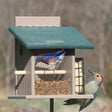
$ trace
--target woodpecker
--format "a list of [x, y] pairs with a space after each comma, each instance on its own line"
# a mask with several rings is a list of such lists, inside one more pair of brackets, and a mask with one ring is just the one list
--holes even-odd
[[91, 81], [85, 85], [85, 94], [93, 94], [94, 96], [94, 98], [92, 99], [69, 99], [63, 102], [67, 102], [63, 105], [68, 105], [79, 104], [80, 105], [79, 112], [85, 108], [90, 104], [91, 104], [96, 97], [98, 92], [99, 88], [101, 85], [103, 81], [103, 76], [99, 73], [94, 73], [93, 71], [89, 70], [88, 70], [94, 78], [95, 79]]
[[41, 54], [36, 56], [35, 61], [35, 66], [38, 62], [42, 62], [48, 64], [48, 68], [51, 69], [56, 69], [63, 60], [64, 58], [65, 53], [70, 50], [68, 49], [63, 49], [65, 50], [61, 50], [51, 53]]

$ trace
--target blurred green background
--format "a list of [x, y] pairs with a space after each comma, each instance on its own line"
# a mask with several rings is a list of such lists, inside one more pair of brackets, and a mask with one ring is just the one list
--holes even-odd
[[[77, 50], [76, 52], [77, 56], [84, 57], [85, 59], [85, 72], [87, 75], [87, 69], [90, 68], [94, 69], [97, 72], [101, 72], [104, 76], [104, 81], [103, 85], [100, 90], [99, 94], [94, 103], [84, 110], [83, 112], [111, 112], [112, 110], [112, 0], [0, 0], [0, 55], [0, 108], [0, 112], [49, 112], [49, 99], [29, 100], [8, 100], [7, 97], [8, 94], [14, 94], [14, 78], [15, 78], [13, 74], [14, 66], [14, 57], [13, 53], [14, 45], [14, 40], [13, 36], [9, 33], [8, 28], [10, 26], [14, 26], [14, 17], [17, 16], [61, 16], [61, 25], [64, 26], [69, 26], [74, 27], [78, 30], [79, 30], [81, 34], [86, 37], [89, 41], [95, 45], [95, 49], [93, 50]], [[74, 112], [75, 110], [75, 106], [63, 106], [63, 103], [64, 99], [56, 99], [55, 102], [55, 112]]]

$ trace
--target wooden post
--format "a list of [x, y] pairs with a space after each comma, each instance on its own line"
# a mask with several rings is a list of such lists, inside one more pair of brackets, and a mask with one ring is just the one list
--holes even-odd
[[50, 98], [50, 112], [54, 112], [54, 99], [52, 98]]
[[73, 90], [72, 88], [72, 94], [75, 95], [75, 50], [73, 51], [72, 60], [72, 86]]

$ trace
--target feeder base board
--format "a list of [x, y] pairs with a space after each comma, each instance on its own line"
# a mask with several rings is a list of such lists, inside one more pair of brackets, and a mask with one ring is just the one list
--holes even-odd
[[48, 98], [60, 98], [58, 99], [62, 98], [66, 98], [69, 99], [67, 98], [81, 99], [92, 99], [95, 97], [92, 95], [10, 95], [9, 94], [8, 99], [35, 99]]

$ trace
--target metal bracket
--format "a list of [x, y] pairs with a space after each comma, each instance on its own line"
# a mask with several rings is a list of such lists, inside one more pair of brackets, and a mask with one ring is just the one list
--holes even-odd
[[15, 87], [15, 90], [18, 89], [19, 86], [25, 75], [22, 75], [20, 79]]

